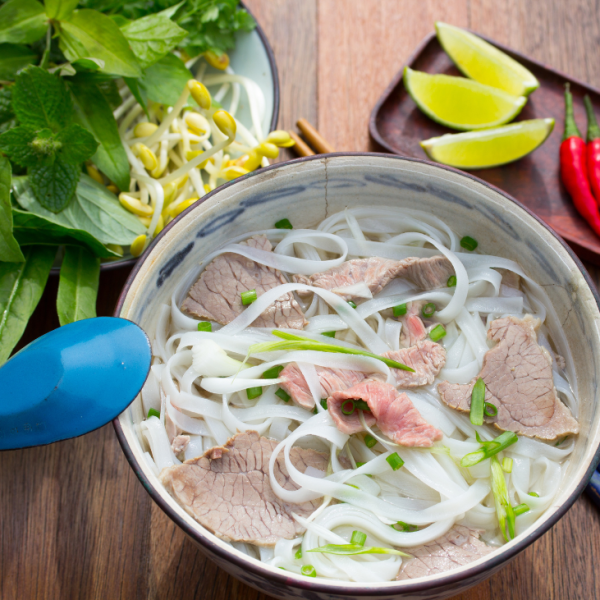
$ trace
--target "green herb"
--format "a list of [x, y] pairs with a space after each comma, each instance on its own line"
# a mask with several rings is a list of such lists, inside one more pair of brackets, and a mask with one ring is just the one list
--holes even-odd
[[399, 527], [401, 532], [414, 532], [418, 531], [418, 526], [400, 521], [399, 521], [395, 524], [391, 525], [392, 528], [396, 529]]
[[494, 498], [497, 516], [501, 532], [506, 541], [515, 538], [515, 514], [509, 500], [504, 472], [496, 456], [491, 457], [492, 485], [492, 490]]
[[556, 442], [555, 447], [557, 447], [561, 445], [568, 437], [567, 435], [560, 440]]
[[376, 554], [388, 554], [406, 557], [411, 556], [400, 551], [391, 548], [373, 547], [365, 547], [359, 544], [351, 543], [342, 545], [330, 544], [307, 551], [310, 552], [318, 552], [339, 555], [345, 555]]
[[314, 415], [318, 414], [318, 409], [316, 405], [315, 405], [312, 411]]
[[368, 448], [372, 448], [373, 447], [377, 444], [377, 440], [371, 435], [367, 434], [364, 439], [365, 444]]
[[281, 350], [314, 350], [323, 352], [340, 353], [363, 356], [366, 356], [380, 360], [390, 367], [404, 370], [414, 372], [412, 368], [387, 358], [366, 351], [334, 345], [327, 344], [314, 340], [276, 330], [272, 330], [272, 334], [277, 337], [281, 338], [286, 341], [278, 342], [267, 342], [255, 344], [250, 347], [248, 352], [249, 354]]
[[285, 392], [282, 388], [279, 388], [275, 393], [276, 397], [277, 396], [284, 401], [287, 402], [291, 399], [291, 396]]
[[275, 223], [275, 228], [280, 229], [293, 229], [293, 227], [289, 219], [285, 218]]
[[156, 417], [160, 418], [160, 412], [153, 408], [150, 408], [148, 412], [147, 416], [148, 420], [150, 417]]
[[38, 58], [37, 54], [32, 51], [28, 48], [23, 46], [11, 44], [0, 44], [0, 80], [9, 81], [13, 81], [18, 72], [26, 66], [35, 62]]
[[365, 533], [358, 531], [354, 530], [356, 531], [353, 531], [351, 537], [350, 544], [356, 544], [354, 545], [364, 546], [365, 542], [366, 542], [367, 536]]
[[299, 548], [294, 555], [296, 560], [300, 560], [302, 557], [302, 550], [303, 549]]
[[512, 432], [506, 431], [492, 441], [483, 441], [476, 431], [476, 435], [477, 441], [483, 446], [478, 450], [468, 454], [463, 457], [461, 461], [461, 466], [467, 468], [475, 465], [488, 458], [492, 457], [518, 441], [518, 436]]
[[470, 420], [473, 425], [478, 426], [483, 425], [483, 419], [485, 396], [485, 383], [482, 378], [478, 378], [473, 387], [471, 397], [470, 416]]
[[67, 246], [61, 267], [57, 299], [57, 309], [59, 320], [61, 326], [79, 320], [96, 317], [96, 303], [100, 271], [100, 260], [84, 247], [77, 247]]
[[539, 498], [539, 494], [536, 492], [530, 492], [527, 494], [533, 497]]
[[0, 7], [0, 43], [26, 44], [30, 44], [38, 40], [43, 37], [47, 30], [45, 10], [43, 5], [35, 0], [9, 0]]
[[478, 244], [478, 242], [473, 238], [469, 236], [466, 236], [461, 239], [460, 244], [461, 247], [469, 251], [473, 251], [477, 248]]
[[515, 506], [514, 509], [514, 513], [516, 517], [529, 511], [530, 509], [528, 505], [524, 503]]
[[145, 70], [141, 77], [137, 80], [139, 87], [139, 93], [142, 98], [144, 105], [149, 100], [171, 106], [175, 104], [181, 94], [189, 79], [193, 78], [192, 74], [185, 66], [182, 60], [173, 54], [168, 54], [153, 65]]
[[511, 473], [513, 468], [513, 459], [508, 457], [504, 457], [501, 464], [503, 470], [507, 473]]
[[394, 452], [385, 459], [394, 471], [399, 470], [404, 464], [404, 460], [399, 456], [397, 452]]
[[408, 304], [404, 303], [403, 304], [397, 305], [393, 307], [393, 315], [396, 317], [402, 316], [406, 314], [407, 312], [407, 305]]
[[498, 409], [494, 404], [486, 402], [484, 402], [484, 413], [486, 416], [493, 417], [497, 415], [498, 413]]
[[352, 301], [348, 301], [347, 304], [350, 305], [351, 308], [356, 309], [357, 307], [356, 303]]
[[4, 157], [0, 155], [0, 261], [7, 262], [21, 262], [25, 260], [18, 243], [13, 234], [13, 219], [10, 198], [11, 174], [11, 169], [9, 161]]
[[356, 462], [357, 469], [358, 468], [362, 467], [365, 463], [366, 464], [365, 462], [357, 461]]
[[212, 323], [207, 321], [202, 321], [198, 323], [197, 327], [198, 331], [205, 332], [212, 332]]
[[336, 332], [337, 331], [328, 331], [330, 332], [325, 332], [321, 333], [321, 335], [332, 338], [335, 338]]
[[324, 410], [328, 410], [327, 399], [321, 399], [320, 402], [321, 405]]
[[247, 391], [247, 396], [248, 400], [251, 400], [256, 398], [260, 396], [261, 395], [263, 390], [262, 387], [254, 387], [250, 388], [247, 388], [246, 393]]
[[246, 306], [252, 304], [257, 298], [257, 294], [255, 289], [253, 289], [241, 293], [241, 300], [243, 305]]
[[455, 275], [453, 275], [449, 277], [447, 281], [447, 287], [455, 287], [457, 284], [457, 279]]
[[312, 577], [316, 577], [317, 575], [315, 568], [311, 565], [306, 565], [301, 567], [301, 574], [305, 576]]
[[284, 368], [282, 365], [277, 365], [263, 372], [262, 377], [262, 378], [267, 379], [274, 379], [278, 378], [281, 372]]
[[426, 303], [423, 307], [421, 312], [423, 317], [428, 318], [432, 317], [436, 311], [436, 305], [433, 303]]
[[433, 342], [437, 341], [444, 337], [447, 333], [444, 327], [441, 324], [437, 324], [430, 332], [430, 337]]

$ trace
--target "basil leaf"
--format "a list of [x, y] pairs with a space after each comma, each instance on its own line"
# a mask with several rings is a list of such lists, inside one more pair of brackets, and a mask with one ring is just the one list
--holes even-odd
[[47, 16], [51, 19], [62, 20], [67, 19], [75, 9], [78, 3], [78, 0], [45, 0], [45, 8]]
[[34, 245], [67, 246], [86, 246], [97, 256], [101, 258], [115, 258], [120, 256], [105, 246], [86, 231], [63, 226], [45, 218], [13, 207], [14, 235], [21, 247]]
[[116, 244], [124, 246], [129, 246], [138, 235], [145, 233], [146, 229], [139, 219], [122, 207], [114, 195], [105, 188], [85, 174], [82, 174], [73, 200], [60, 214], [55, 214], [43, 208], [33, 195], [25, 180], [19, 180], [17, 184], [13, 183], [13, 191], [17, 201], [22, 208], [66, 228], [77, 229], [85, 231], [104, 244]]
[[184, 62], [173, 54], [169, 54], [145, 70], [142, 76], [139, 80], [140, 87], [142, 88], [149, 99], [155, 102], [172, 106], [176, 103], [187, 83], [187, 81], [193, 78], [192, 74], [185, 66]]
[[123, 78], [126, 84], [137, 101], [142, 107], [146, 115], [150, 120], [150, 115], [148, 111], [147, 104], [147, 98], [145, 88], [140, 87], [139, 83], [139, 79], [129, 78]]
[[187, 35], [187, 31], [183, 29], [166, 16], [158, 14], [154, 14], [136, 20], [121, 28], [142, 68], [147, 68], [158, 61], [176, 47]]
[[46, 33], [47, 27], [46, 23], [47, 19], [43, 5], [35, 0], [9, 0], [0, 7], [0, 43], [29, 44], [38, 40]]
[[141, 76], [141, 70], [122, 32], [113, 20], [99, 12], [89, 9], [82, 9], [74, 12], [68, 21], [60, 21], [60, 48], [69, 61], [74, 61], [78, 59], [92, 57], [105, 61], [101, 72], [128, 77], [137, 77]]
[[100, 271], [100, 260], [84, 247], [67, 247], [61, 265], [57, 301], [57, 312], [61, 326], [83, 319], [96, 317], [96, 303]]
[[37, 54], [25, 46], [10, 44], [0, 44], [0, 79], [13, 81], [18, 71], [37, 60]]
[[48, 72], [44, 69], [36, 66], [29, 66], [17, 76], [15, 84], [12, 88], [12, 107], [17, 118], [21, 125], [27, 125], [36, 129], [48, 128], [54, 131], [61, 129], [70, 123], [73, 111], [71, 98], [65, 85], [61, 78]]
[[20, 262], [25, 260], [18, 243], [13, 234], [13, 219], [10, 198], [11, 176], [11, 166], [8, 160], [4, 157], [0, 155], [0, 261], [11, 262]]
[[0, 263], [0, 364], [6, 361], [25, 330], [27, 324], [41, 297], [56, 254], [56, 248], [50, 248], [42, 246], [32, 246], [24, 250], [24, 262], [16, 263], [6, 262]]
[[128, 190], [130, 179], [130, 167], [111, 108], [98, 86], [93, 84], [71, 84], [70, 88], [75, 101], [76, 117], [79, 123], [92, 133], [99, 144], [93, 158], [94, 162], [102, 172], [122, 190]]
[[66, 128], [59, 132], [57, 136], [58, 141], [62, 144], [59, 154], [60, 158], [65, 162], [72, 163], [81, 163], [90, 158], [96, 151], [98, 144], [94, 137], [88, 130], [81, 126], [76, 124], [71, 124]]
[[39, 203], [46, 209], [52, 212], [57, 213], [63, 210], [70, 202], [74, 194], [81, 172], [79, 166], [65, 162], [58, 156], [51, 165], [45, 165], [30, 167], [28, 172], [30, 185]]

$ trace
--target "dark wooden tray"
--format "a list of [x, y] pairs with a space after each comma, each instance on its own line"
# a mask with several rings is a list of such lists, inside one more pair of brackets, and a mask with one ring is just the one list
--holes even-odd
[[[541, 86], [530, 95], [528, 102], [516, 120], [551, 117], [555, 119], [554, 131], [542, 146], [523, 159], [502, 167], [470, 171], [475, 175], [509, 193], [535, 213], [558, 232], [581, 258], [600, 265], [600, 239], [576, 211], [559, 177], [559, 151], [564, 125], [564, 82], [570, 82], [574, 100], [575, 119], [584, 137], [587, 125], [583, 97], [587, 93], [596, 107], [600, 106], [600, 91], [486, 38], [480, 36], [520, 62], [536, 76]], [[428, 158], [418, 142], [432, 137], [456, 132], [436, 123], [421, 113], [406, 91], [402, 79], [404, 66], [374, 107], [370, 120], [370, 134], [377, 143], [392, 153], [419, 158]], [[461, 75], [436, 39], [435, 33], [431, 33], [414, 52], [406, 64], [416, 70], [454, 75]], [[600, 118], [600, 107], [596, 115]]]

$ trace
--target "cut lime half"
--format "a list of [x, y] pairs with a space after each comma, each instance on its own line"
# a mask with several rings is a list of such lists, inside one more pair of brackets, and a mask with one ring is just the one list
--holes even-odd
[[448, 134], [421, 142], [421, 145], [431, 160], [462, 169], [480, 169], [498, 166], [518, 160], [533, 151], [543, 143], [551, 133], [554, 126], [554, 119], [547, 118], [524, 121], [492, 129], [456, 134]]
[[462, 73], [468, 77], [479, 82], [505, 91], [516, 96], [527, 95], [539, 87], [539, 82], [531, 72], [502, 51], [475, 35], [457, 27], [437, 21], [435, 25], [438, 39], [443, 48]]
[[466, 78], [443, 75], [433, 75], [411, 69], [406, 67], [404, 73], [404, 84], [411, 97], [420, 109], [436, 122], [451, 128], [467, 131], [493, 127], [509, 122], [519, 113], [526, 102], [526, 98], [522, 96], [514, 96], [496, 88]]

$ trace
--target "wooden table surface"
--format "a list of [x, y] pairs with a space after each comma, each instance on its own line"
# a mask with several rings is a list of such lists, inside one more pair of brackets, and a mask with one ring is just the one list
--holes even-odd
[[[144, 599], [261, 600], [268, 597], [242, 584], [214, 566], [152, 502], [128, 466], [119, 446], [111, 424], [87, 436], [42, 448], [0, 453], [0, 596], [1, 600]], [[585, 81], [600, 87], [600, 4], [594, 0], [299, 0], [246, 0], [272, 43], [279, 70], [282, 94], [279, 127], [291, 128], [300, 116], [314, 123], [337, 150], [377, 150], [369, 139], [367, 124], [372, 106], [415, 46], [441, 20], [478, 31]], [[455, 598], [463, 600], [600, 599], [600, 576], [594, 569], [600, 556], [600, 515], [584, 495], [554, 528], [488, 581]], [[27, 342], [58, 325], [55, 310], [56, 277], [50, 283], [24, 337]], [[127, 270], [103, 273], [97, 314], [111, 315]], [[595, 281], [599, 282], [600, 270], [588, 266]]]

